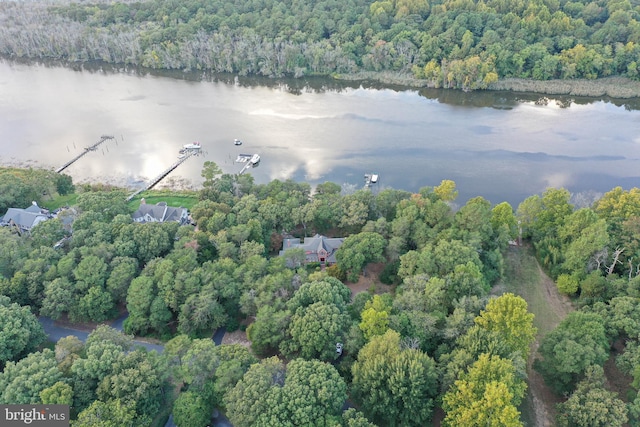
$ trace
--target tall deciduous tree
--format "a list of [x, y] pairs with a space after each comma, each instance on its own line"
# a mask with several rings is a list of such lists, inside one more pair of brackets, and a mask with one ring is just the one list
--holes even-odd
[[503, 339], [513, 352], [518, 352], [523, 359], [527, 359], [529, 352], [529, 347], [534, 341], [537, 331], [533, 324], [534, 314], [527, 312], [527, 304], [524, 299], [511, 293], [506, 293], [497, 298], [491, 299], [485, 308], [475, 320], [475, 323], [487, 330], [495, 332]]
[[364, 309], [361, 314], [361, 321], [359, 326], [363, 333], [365, 339], [369, 341], [373, 336], [382, 335], [386, 332], [389, 326], [389, 321], [392, 305], [387, 305], [383, 299], [378, 295], [374, 295], [373, 299], [366, 302]]
[[0, 367], [4, 366], [7, 361], [14, 360], [26, 355], [36, 349], [47, 338], [41, 325], [28, 307], [22, 307], [15, 303], [12, 303], [8, 297], [0, 295]]
[[609, 346], [605, 331], [604, 321], [601, 316], [595, 313], [586, 313], [577, 311], [571, 313], [552, 331], [544, 337], [540, 346], [540, 353], [544, 359], [544, 363], [540, 363], [537, 359], [534, 366], [541, 372], [546, 382], [559, 394], [571, 392], [580, 378], [588, 367], [592, 365], [602, 365], [607, 359]]
[[268, 405], [265, 398], [272, 387], [283, 387], [285, 376], [285, 368], [281, 361], [275, 357], [264, 359], [258, 364], [252, 365], [243, 377], [227, 395], [224, 400], [227, 411], [227, 415], [234, 426], [241, 427], [246, 427], [255, 426], [260, 415], [268, 410]]
[[282, 390], [283, 401], [286, 405], [289, 415], [288, 419], [295, 425], [307, 425], [328, 423], [332, 418], [340, 414], [343, 405], [346, 399], [346, 384], [337, 371], [332, 365], [315, 360], [309, 361], [297, 359], [288, 364], [284, 386]]
[[48, 349], [44, 349], [43, 351], [30, 354], [26, 357], [17, 362], [8, 362], [0, 374], [0, 403], [5, 404], [38, 404], [41, 402], [40, 393], [46, 389], [51, 387], [62, 379], [62, 372], [58, 369], [55, 357], [54, 352]]
[[68, 384], [62, 381], [58, 381], [50, 387], [45, 389], [40, 392], [40, 398], [43, 405], [52, 404], [67, 405], [71, 406], [73, 402], [73, 392], [72, 387]]
[[593, 365], [586, 370], [584, 379], [578, 383], [576, 390], [572, 393], [568, 400], [558, 405], [558, 413], [557, 418], [559, 427], [621, 427], [628, 421], [627, 408], [624, 402], [617, 397], [615, 393], [608, 391], [605, 387], [605, 379], [602, 367]]
[[516, 376], [515, 369], [510, 360], [484, 354], [470, 367], [468, 373], [462, 375], [445, 395], [443, 399], [443, 407], [447, 414], [443, 422], [443, 426], [450, 427], [475, 427], [488, 426], [505, 427], [522, 426], [517, 408], [523, 397], [526, 387], [524, 381]]
[[368, 263], [375, 262], [380, 262], [384, 260], [383, 256], [386, 245], [386, 241], [382, 236], [377, 233], [371, 232], [363, 232], [346, 238], [336, 254], [337, 265], [343, 271], [347, 273], [347, 276], [350, 281], [357, 281], [359, 275], [361, 271]]
[[350, 319], [346, 311], [333, 304], [326, 304], [322, 302], [317, 302], [305, 307], [299, 307], [292, 316], [289, 331], [291, 339], [282, 343], [280, 347], [286, 355], [296, 355], [307, 359], [316, 358], [323, 360], [335, 360], [336, 356], [336, 343], [341, 342], [343, 337], [346, 333], [350, 324]]
[[141, 425], [136, 423], [135, 419], [136, 415], [134, 406], [131, 404], [125, 404], [118, 399], [105, 402], [98, 400], [94, 401], [88, 408], [79, 413], [78, 417], [74, 424], [74, 427], [127, 427], [135, 425]]
[[201, 427], [208, 426], [211, 421], [211, 414], [210, 405], [198, 393], [190, 391], [185, 391], [180, 394], [176, 400], [173, 407], [173, 419], [176, 425], [180, 427], [184, 426]]
[[430, 357], [418, 350], [401, 348], [399, 333], [389, 329], [384, 335], [374, 337], [360, 351], [352, 369], [353, 376], [352, 389], [353, 396], [362, 406], [363, 412], [371, 419], [379, 420], [387, 425], [423, 426], [432, 418], [433, 400], [437, 394], [435, 363]]
[[112, 372], [101, 381], [97, 390], [98, 398], [103, 401], [120, 399], [124, 404], [133, 406], [136, 411], [136, 420], [143, 424], [154, 417], [161, 406], [164, 381], [164, 371], [155, 352], [147, 353], [137, 350], [122, 356], [112, 367]]

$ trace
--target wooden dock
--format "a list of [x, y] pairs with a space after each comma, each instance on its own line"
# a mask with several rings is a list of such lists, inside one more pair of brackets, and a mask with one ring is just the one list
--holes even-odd
[[99, 141], [89, 147], [85, 147], [83, 152], [55, 170], [56, 174], [61, 172], [78, 160], [88, 153], [92, 151], [96, 151], [99, 146], [107, 140], [115, 139], [114, 137], [109, 135], [102, 135]]
[[199, 150], [185, 150], [184, 157], [180, 158], [170, 166], [152, 180], [142, 188], [137, 190], [126, 198], [127, 202], [131, 201], [137, 195], [152, 188], [172, 172], [179, 166], [192, 156], [200, 154], [202, 152]]
[[239, 171], [238, 175], [241, 175], [249, 169], [256, 166], [260, 161], [260, 156], [257, 154], [249, 155], [251, 154], [239, 154], [235, 161], [237, 163], [245, 163], [244, 167]]
[[369, 189], [373, 184], [377, 184], [379, 179], [379, 175], [377, 174], [365, 174], [364, 177], [365, 183], [364, 187], [365, 189]]

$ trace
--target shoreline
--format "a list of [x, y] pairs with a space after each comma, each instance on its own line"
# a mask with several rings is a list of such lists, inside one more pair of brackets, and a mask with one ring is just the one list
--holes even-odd
[[[558, 80], [539, 80], [516, 78], [505, 78], [489, 85], [487, 89], [471, 91], [476, 92], [490, 91], [494, 92], [505, 91], [517, 93], [527, 93], [539, 95], [572, 96], [594, 98], [606, 98], [624, 100], [640, 99], [640, 82], [623, 76], [611, 76], [593, 80], [585, 79]], [[341, 82], [369, 82], [373, 84], [406, 89], [437, 89], [458, 91], [462, 89], [438, 88], [430, 81], [416, 78], [409, 72], [387, 71], [360, 71], [352, 74], [337, 74], [322, 76], [314, 76], [308, 75], [296, 79], [292, 77], [285, 77], [284, 81], [290, 79], [304, 81], [305, 77], [319, 77]], [[109, 66], [112, 72], [119, 73], [119, 67], [129, 67], [124, 64], [115, 64], [98, 61], [74, 63], [62, 61], [48, 61], [44, 59], [32, 58], [21, 58], [9, 57], [0, 55], [0, 59], [26, 64], [53, 63], [68, 69], [90, 69], [94, 66]], [[172, 77], [166, 72], [175, 72], [184, 73], [184, 70], [147, 69], [139, 66], [131, 66], [143, 74], [162, 75]], [[284, 78], [271, 78], [259, 76], [245, 76], [242, 78], [256, 78], [268, 81], [278, 81]], [[238, 74], [228, 73], [230, 77], [237, 78]]]
[[[515, 78], [505, 78], [490, 85], [485, 91], [504, 91], [528, 93], [543, 95], [574, 96], [600, 98], [629, 99], [640, 98], [640, 82], [621, 76], [614, 76], [591, 80], [585, 79], [563, 80], [551, 80], [543, 81]], [[433, 84], [426, 80], [416, 79], [412, 75], [405, 73], [377, 72], [361, 72], [350, 75], [336, 75], [333, 79], [347, 81], [374, 81], [385, 85], [402, 86], [409, 88], [436, 88]]]

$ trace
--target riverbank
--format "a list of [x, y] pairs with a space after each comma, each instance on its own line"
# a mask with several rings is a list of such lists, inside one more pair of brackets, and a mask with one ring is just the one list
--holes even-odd
[[[506, 91], [528, 93], [543, 95], [574, 96], [597, 98], [631, 99], [640, 97], [640, 81], [633, 80], [626, 77], [614, 76], [593, 80], [583, 79], [561, 80], [538, 80], [514, 78], [504, 78], [488, 86], [488, 91]], [[368, 71], [361, 71], [353, 74], [336, 74], [328, 77], [336, 81], [353, 82], [361, 81], [370, 83], [372, 87], [381, 88], [385, 86], [406, 89], [435, 88], [434, 84], [426, 79], [418, 79], [408, 72], [382, 71], [378, 72]], [[106, 63], [96, 61], [81, 63], [73, 63], [62, 61], [45, 61], [34, 59], [8, 57], [0, 55], [0, 59], [23, 64], [52, 64], [71, 69], [99, 70], [103, 72], [107, 70], [114, 73], [136, 71], [140, 74], [148, 74], [185, 79], [191, 73], [184, 71], [155, 69]], [[244, 76], [254, 81], [277, 81], [280, 79], [249, 77]], [[222, 81], [234, 82], [234, 74], [227, 74], [228, 78]], [[203, 73], [193, 73], [194, 80], [202, 79]], [[460, 89], [450, 89], [454, 91]]]
[[635, 81], [625, 77], [608, 77], [606, 78], [591, 80], [582, 79], [570, 80], [556, 80], [542, 81], [519, 79], [506, 79], [498, 81], [490, 86], [490, 90], [502, 90], [518, 92], [531, 92], [548, 95], [563, 95], [593, 97], [606, 97], [623, 99], [640, 98], [640, 81]]
[[[640, 98], [640, 82], [624, 77], [617, 76], [591, 80], [584, 79], [564, 80], [550, 80], [544, 81], [513, 78], [502, 79], [490, 85], [488, 90], [536, 93], [542, 95], [562, 95], [592, 97], [606, 97], [620, 99]], [[415, 78], [410, 73], [377, 72], [361, 72], [356, 74], [335, 76], [336, 80], [355, 81], [361, 80], [378, 82], [385, 85], [400, 86], [412, 88], [434, 87], [429, 81]]]

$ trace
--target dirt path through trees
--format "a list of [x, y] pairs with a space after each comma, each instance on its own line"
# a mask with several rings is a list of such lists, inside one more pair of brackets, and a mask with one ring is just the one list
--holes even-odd
[[536, 340], [533, 345], [527, 368], [529, 391], [527, 395], [527, 406], [522, 408], [523, 418], [528, 420], [530, 424], [536, 427], [551, 427], [555, 425], [555, 405], [561, 401], [547, 386], [539, 373], [533, 369], [533, 361], [540, 356], [536, 353], [543, 337], [549, 332], [554, 329], [561, 320], [574, 309], [569, 298], [560, 294], [554, 281], [544, 272], [533, 254], [533, 250], [529, 245], [520, 247], [510, 247], [505, 256], [505, 278], [499, 286], [498, 291], [507, 292], [513, 292], [521, 296], [527, 301], [529, 311], [535, 315], [534, 323], [538, 330]]
[[[538, 355], [538, 350], [541, 340], [544, 336], [539, 332], [535, 342], [532, 347], [531, 356], [528, 361], [527, 368], [528, 381], [530, 389], [529, 397], [535, 418], [535, 427], [551, 427], [555, 425], [555, 408], [557, 403], [560, 403], [560, 399], [549, 389], [541, 375], [537, 371], [533, 369], [533, 362]], [[555, 282], [549, 278], [536, 261], [539, 274], [539, 283], [544, 293], [547, 302], [556, 315], [559, 323], [573, 308], [568, 298], [559, 294]]]

